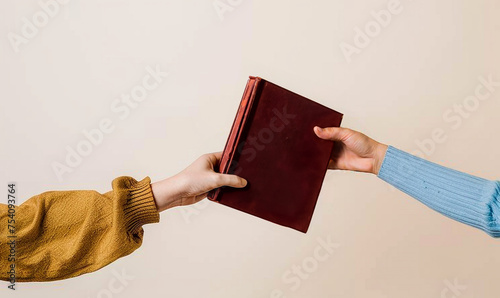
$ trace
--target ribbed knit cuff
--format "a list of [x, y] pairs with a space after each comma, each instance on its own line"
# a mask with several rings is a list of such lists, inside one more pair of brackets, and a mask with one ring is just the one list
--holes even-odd
[[390, 145], [380, 169], [378, 177], [437, 211], [453, 219], [483, 230], [494, 237], [500, 237], [500, 205], [499, 201], [500, 191], [500, 182], [487, 180], [438, 165], [395, 148]]
[[129, 193], [129, 197], [124, 209], [124, 213], [127, 231], [134, 233], [138, 232], [141, 227], [146, 224], [159, 222], [159, 213], [156, 206], [150, 184], [151, 182], [150, 178], [147, 177], [140, 181], [132, 181], [128, 188]]

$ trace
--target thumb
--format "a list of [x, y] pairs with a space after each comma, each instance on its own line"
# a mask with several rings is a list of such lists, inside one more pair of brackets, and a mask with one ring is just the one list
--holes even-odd
[[340, 141], [342, 142], [346, 140], [352, 133], [350, 129], [338, 127], [333, 127], [321, 128], [315, 125], [314, 130], [314, 131], [317, 136], [322, 139], [333, 141]]
[[247, 181], [245, 179], [240, 177], [236, 175], [228, 174], [217, 174], [217, 187], [226, 186], [228, 186], [238, 188], [242, 188], [246, 186], [247, 185]]

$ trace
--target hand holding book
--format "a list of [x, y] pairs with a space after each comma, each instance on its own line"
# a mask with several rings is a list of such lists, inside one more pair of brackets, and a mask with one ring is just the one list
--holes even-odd
[[[339, 127], [343, 115], [337, 112], [281, 87], [257, 77], [250, 77], [223, 152], [202, 157], [185, 170], [171, 178], [153, 185], [153, 192], [157, 192], [159, 210], [195, 203], [207, 195], [211, 200], [244, 212], [303, 232], [307, 232], [327, 169], [338, 169], [377, 173], [383, 159], [387, 147], [358, 132]], [[317, 124], [327, 128], [321, 129]]]
[[[247, 186], [247, 181], [243, 178], [236, 175], [224, 174], [218, 174], [212, 169], [221, 162], [222, 152], [203, 154], [188, 167], [179, 173], [167, 179], [152, 183], [152, 189], [157, 206], [160, 212], [173, 207], [194, 204], [205, 198], [210, 190], [224, 186], [240, 188]], [[347, 128], [333, 127], [320, 128], [315, 126], [314, 131], [319, 138], [335, 142], [331, 155], [328, 168], [332, 170], [347, 170], [370, 173], [377, 175], [386, 152], [388, 146], [374, 140], [359, 132]]]
[[347, 128], [333, 127], [324, 128], [316, 127], [314, 129], [317, 136], [326, 140], [334, 141], [334, 147], [329, 163], [329, 169], [349, 170], [354, 171], [371, 173], [377, 175], [379, 171], [388, 147], [387, 145], [378, 142], [359, 132]]

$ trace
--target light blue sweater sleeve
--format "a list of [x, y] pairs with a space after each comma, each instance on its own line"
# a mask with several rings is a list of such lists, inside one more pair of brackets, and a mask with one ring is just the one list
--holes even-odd
[[433, 209], [453, 219], [471, 226], [481, 229], [493, 237], [500, 237], [500, 182], [488, 180], [457, 171], [425, 160], [390, 146], [389, 147], [380, 170], [378, 177]]

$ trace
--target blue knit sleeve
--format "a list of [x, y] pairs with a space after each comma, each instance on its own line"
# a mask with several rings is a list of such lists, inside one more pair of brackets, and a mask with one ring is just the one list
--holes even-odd
[[455, 220], [483, 230], [493, 237], [500, 237], [500, 182], [488, 180], [457, 171], [425, 160], [390, 146], [389, 147], [380, 170], [378, 177], [433, 209]]

